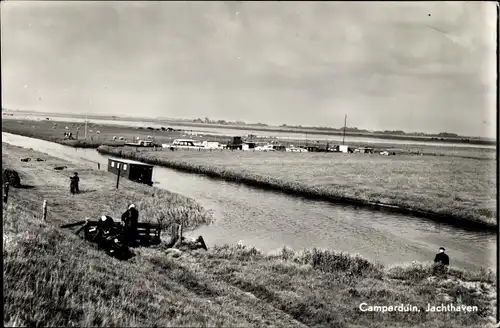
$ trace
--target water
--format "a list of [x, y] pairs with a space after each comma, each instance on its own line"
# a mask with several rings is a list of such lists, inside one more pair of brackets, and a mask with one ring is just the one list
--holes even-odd
[[[213, 179], [200, 175], [185, 173], [170, 169], [155, 166], [153, 179], [156, 187], [163, 188], [193, 198], [207, 208], [212, 210], [217, 221], [211, 227], [203, 227], [191, 233], [196, 236], [202, 234], [209, 245], [228, 243], [234, 244], [241, 240], [264, 251], [271, 251], [286, 245], [295, 249], [318, 247], [360, 254], [372, 260], [387, 264], [394, 264], [404, 262], [432, 260], [439, 246], [445, 246], [454, 266], [476, 269], [482, 266], [496, 270], [496, 234], [471, 232], [427, 220], [399, 214], [374, 211], [318, 201], [314, 201]], [[77, 149], [45, 141], [10, 134], [2, 133], [2, 141], [42, 152], [77, 163], [83, 163], [96, 168], [98, 161], [104, 170], [107, 166], [107, 157], [100, 155], [95, 149]]]
[[[116, 120], [92, 119], [91, 122], [96, 124], [138, 127], [149, 127], [159, 128], [163, 126], [167, 126], [176, 129], [188, 130], [202, 134], [218, 135], [223, 136], [238, 136], [252, 134], [262, 136], [277, 138], [284, 140], [310, 140], [327, 141], [332, 144], [339, 144], [342, 140], [342, 136], [338, 136], [314, 134], [307, 135], [303, 132], [257, 131], [259, 130], [242, 130], [226, 128], [195, 126], [191, 127], [172, 124], [143, 121], [130, 121]], [[345, 142], [350, 143], [354, 143], [377, 144], [419, 146], [442, 146], [462, 148], [468, 148], [495, 149], [495, 145], [480, 145], [460, 143], [454, 143], [432, 142], [407, 140], [389, 139], [383, 139], [364, 137], [346, 136]], [[18, 119], [45, 120], [46, 116], [34, 114], [17, 114], [13, 117], [9, 117], [9, 119]], [[86, 119], [58, 116], [49, 116], [52, 121], [67, 121], [84, 123]]]

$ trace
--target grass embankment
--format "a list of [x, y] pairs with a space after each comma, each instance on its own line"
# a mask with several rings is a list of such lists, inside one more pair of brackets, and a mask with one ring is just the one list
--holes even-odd
[[[119, 190], [114, 189], [114, 176], [105, 172], [87, 170], [34, 151], [2, 144], [3, 167], [15, 167], [20, 174], [22, 183], [33, 188], [11, 188], [8, 205], [3, 208], [4, 308], [4, 326], [201, 326], [348, 327], [483, 327], [493, 320], [493, 304], [496, 287], [492, 272], [468, 272], [451, 268], [447, 275], [434, 274], [429, 265], [417, 264], [385, 268], [360, 257], [315, 249], [299, 252], [283, 249], [273, 255], [264, 255], [254, 248], [243, 246], [209, 246], [209, 251], [184, 252], [177, 258], [165, 254], [163, 247], [135, 248], [136, 256], [125, 263], [111, 258], [66, 230], [57, 228], [60, 224], [105, 214], [117, 217], [129, 201], [138, 203], [141, 221], [163, 216], [169, 222], [186, 220], [193, 226], [210, 222], [211, 217], [192, 201], [180, 196], [123, 180]], [[361, 312], [358, 305], [363, 302], [373, 305], [390, 305], [409, 304], [422, 308], [422, 312], [390, 313]], [[424, 311], [428, 304], [437, 305], [442, 303], [477, 306], [479, 311], [468, 313], [430, 313]], [[75, 170], [80, 173], [82, 194], [73, 196], [69, 194], [68, 177]], [[48, 199], [49, 213], [46, 223], [40, 220], [41, 201]], [[22, 157], [42, 157], [46, 162], [19, 162]], [[62, 164], [68, 166], [68, 171], [54, 171], [53, 166]]]
[[389, 157], [361, 154], [290, 153], [240, 152], [206, 152], [172, 151], [156, 152], [146, 151], [136, 152], [130, 149], [124, 149], [102, 146], [97, 149], [102, 153], [143, 161], [149, 163], [207, 175], [213, 177], [309, 197], [368, 206], [381, 207], [388, 205], [397, 207], [388, 209], [427, 217], [472, 229], [496, 230], [495, 169], [493, 161], [456, 159], [450, 158], [421, 156], [417, 157], [403, 156]]

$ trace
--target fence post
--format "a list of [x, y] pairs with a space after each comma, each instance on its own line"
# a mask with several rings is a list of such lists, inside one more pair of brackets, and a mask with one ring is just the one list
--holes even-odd
[[181, 245], [182, 241], [182, 240], [183, 229], [182, 224], [179, 224], [177, 228], [176, 236], [176, 240], [173, 246], [173, 248], [176, 248]]
[[100, 169], [100, 163], [97, 163], [98, 169], [99, 171]]
[[45, 223], [46, 220], [47, 214], [47, 200], [44, 200], [43, 203], [42, 215], [42, 219]]

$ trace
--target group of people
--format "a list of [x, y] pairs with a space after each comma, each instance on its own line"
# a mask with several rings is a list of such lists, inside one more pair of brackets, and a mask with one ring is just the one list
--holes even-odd
[[130, 204], [125, 212], [121, 216], [122, 225], [122, 229], [117, 229], [114, 221], [111, 216], [105, 215], [101, 216], [101, 220], [99, 222], [99, 230], [103, 235], [104, 239], [108, 238], [113, 238], [118, 235], [121, 235], [123, 243], [128, 246], [133, 246], [136, 244], [137, 236], [137, 226], [139, 213], [134, 204]]

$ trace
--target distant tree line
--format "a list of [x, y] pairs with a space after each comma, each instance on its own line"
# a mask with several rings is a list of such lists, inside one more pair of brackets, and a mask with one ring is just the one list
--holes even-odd
[[194, 123], [212, 124], [225, 125], [232, 125], [253, 126], [259, 126], [266, 127], [269, 125], [262, 123], [247, 123], [243, 121], [236, 121], [216, 120], [211, 120], [207, 117], [203, 118], [205, 119], [198, 118], [191, 121]]
[[[373, 131], [364, 129], [360, 129], [356, 127], [345, 127], [345, 132], [360, 133], [370, 133], [388, 135], [395, 135], [418, 136], [424, 136], [446, 138], [461, 138], [458, 134], [454, 133], [442, 132], [437, 134], [433, 134], [418, 132], [407, 133], [402, 130], [395, 130]], [[291, 125], [283, 124], [278, 127], [285, 128], [298, 129], [302, 129], [306, 128], [311, 130], [344, 132], [344, 127], [337, 128], [320, 126], [313, 126]]]

